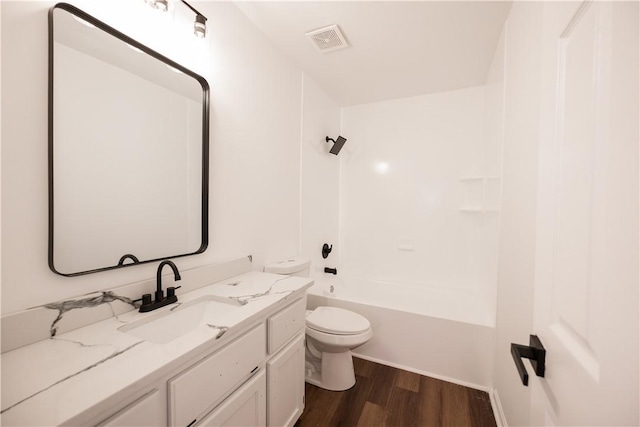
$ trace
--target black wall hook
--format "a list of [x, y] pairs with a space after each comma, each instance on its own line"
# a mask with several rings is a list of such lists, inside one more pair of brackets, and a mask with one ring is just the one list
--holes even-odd
[[537, 376], [544, 377], [545, 369], [546, 350], [539, 339], [536, 335], [530, 335], [530, 345], [526, 346], [517, 344], [511, 344], [511, 353], [523, 385], [528, 387], [528, 374], [521, 358], [529, 358]]
[[322, 256], [325, 260], [331, 252], [332, 250], [332, 244], [330, 247], [329, 245], [325, 243], [322, 248]]

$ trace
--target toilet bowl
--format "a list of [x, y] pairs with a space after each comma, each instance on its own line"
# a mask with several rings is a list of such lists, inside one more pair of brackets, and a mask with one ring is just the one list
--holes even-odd
[[351, 350], [367, 342], [372, 336], [372, 330], [368, 320], [355, 312], [339, 308], [321, 306], [312, 311], [307, 311], [306, 320], [306, 333], [307, 339], [305, 380], [309, 383], [324, 389], [335, 391], [341, 391], [351, 388], [356, 383], [353, 365]]
[[[350, 388], [356, 383], [351, 350], [365, 343], [371, 338], [373, 333], [369, 321], [364, 317], [354, 312], [339, 308], [322, 306], [306, 312], [306, 320], [305, 381], [324, 389], [335, 391], [342, 391]], [[293, 258], [282, 262], [266, 265], [263, 270], [268, 273], [308, 277], [310, 272], [310, 260], [303, 258]]]

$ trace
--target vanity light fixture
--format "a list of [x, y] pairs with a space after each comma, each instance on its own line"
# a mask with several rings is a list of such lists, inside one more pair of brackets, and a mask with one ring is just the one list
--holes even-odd
[[206, 35], [206, 19], [203, 15], [197, 14], [194, 23], [194, 34], [198, 37], [203, 39]]
[[206, 24], [207, 18], [198, 11], [188, 3], [184, 0], [180, 1], [184, 4], [195, 13], [194, 30], [194, 35], [200, 38], [204, 38], [206, 35]]
[[158, 9], [162, 11], [168, 11], [168, 0], [146, 0], [144, 1], [152, 7]]
[[[206, 37], [206, 24], [207, 18], [188, 3], [184, 0], [179, 0], [184, 4], [191, 10], [195, 13], [194, 29], [194, 33], [197, 37], [202, 38]], [[146, 3], [153, 7], [162, 11], [168, 11], [169, 7], [168, 0], [145, 0]]]
[[[184, 0], [179, 0], [183, 3], [196, 14], [196, 18], [193, 22], [193, 34], [202, 39], [207, 36], [207, 17], [199, 12], [192, 6]], [[148, 5], [154, 8], [165, 12], [169, 10], [169, 0], [144, 0]]]

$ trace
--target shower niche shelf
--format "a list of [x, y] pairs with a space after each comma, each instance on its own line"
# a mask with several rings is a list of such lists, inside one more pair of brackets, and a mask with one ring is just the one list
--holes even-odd
[[499, 212], [499, 207], [501, 184], [501, 177], [494, 175], [488, 175], [486, 176], [464, 176], [459, 179], [463, 187], [463, 200], [459, 209], [460, 213], [489, 214]]

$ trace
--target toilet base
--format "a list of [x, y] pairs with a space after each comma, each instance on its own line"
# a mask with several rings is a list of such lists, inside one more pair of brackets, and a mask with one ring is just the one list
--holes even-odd
[[351, 351], [337, 353], [322, 352], [321, 367], [319, 370], [313, 367], [306, 369], [305, 381], [320, 388], [332, 391], [344, 391], [354, 386], [356, 382]]

